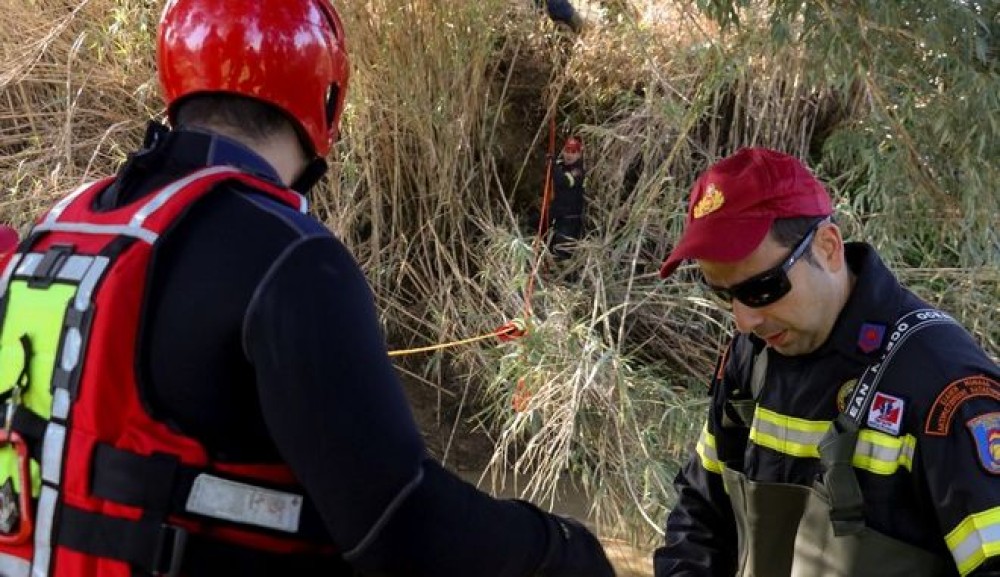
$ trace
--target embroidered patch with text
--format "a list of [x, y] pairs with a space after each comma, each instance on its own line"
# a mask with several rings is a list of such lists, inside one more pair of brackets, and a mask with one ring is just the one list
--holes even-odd
[[1000, 401], [1000, 383], [984, 375], [977, 375], [956, 380], [942, 390], [929, 411], [925, 425], [926, 434], [934, 436], [947, 436], [956, 410], [960, 404], [969, 399], [978, 397], [989, 398]]
[[881, 392], [876, 392], [875, 396], [868, 414], [867, 424], [870, 428], [884, 432], [889, 434], [898, 436], [901, 426], [904, 406], [905, 402], [901, 399]]
[[1000, 474], [1000, 413], [994, 412], [979, 416], [968, 421], [967, 426], [974, 439], [980, 462], [986, 471], [995, 475]]

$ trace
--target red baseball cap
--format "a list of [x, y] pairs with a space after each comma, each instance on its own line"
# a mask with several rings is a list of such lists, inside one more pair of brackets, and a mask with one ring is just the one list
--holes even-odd
[[764, 148], [745, 148], [711, 166], [698, 178], [691, 190], [684, 233], [662, 266], [659, 275], [666, 279], [685, 259], [700, 259], [724, 262], [738, 262], [755, 250], [764, 239], [775, 219], [792, 217], [827, 216], [833, 212], [829, 193], [804, 164], [796, 158], [780, 152]]
[[19, 236], [16, 230], [6, 225], [0, 225], [0, 255], [4, 255], [15, 250], [19, 241]]

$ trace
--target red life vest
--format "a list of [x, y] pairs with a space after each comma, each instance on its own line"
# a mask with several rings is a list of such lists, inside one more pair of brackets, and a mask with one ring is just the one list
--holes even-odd
[[305, 198], [229, 167], [215, 166], [197, 171], [128, 206], [104, 212], [93, 212], [93, 200], [113, 179], [81, 187], [44, 215], [14, 253], [0, 259], [0, 397], [8, 410], [0, 412], [0, 574], [7, 577], [177, 575], [189, 535], [256, 551], [295, 555], [334, 555], [332, 544], [316, 513], [286, 466], [213, 462], [201, 443], [154, 419], [143, 405], [136, 376], [137, 343], [151, 257], [158, 239], [192, 204], [224, 181], [240, 181], [280, 202], [305, 210]]

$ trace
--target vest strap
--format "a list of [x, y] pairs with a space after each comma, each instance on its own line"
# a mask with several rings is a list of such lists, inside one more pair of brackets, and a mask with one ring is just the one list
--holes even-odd
[[[297, 528], [293, 531], [278, 530], [247, 523], [241, 523], [230, 518], [203, 513], [192, 513], [187, 507], [192, 490], [199, 475], [210, 475], [217, 478], [235, 481], [246, 486], [247, 479], [232, 479], [204, 468], [185, 465], [174, 458], [163, 455], [146, 456], [116, 448], [107, 444], [100, 444], [95, 447], [92, 463], [93, 475], [91, 489], [94, 496], [114, 502], [147, 510], [166, 510], [167, 514], [190, 518], [209, 519], [213, 522], [261, 532], [278, 537], [293, 538], [320, 543], [328, 543], [330, 539], [318, 511], [306, 495], [296, 496], [301, 499], [302, 505]], [[273, 489], [255, 480], [251, 483], [265, 491]], [[288, 490], [277, 486], [276, 490]]]
[[187, 533], [184, 529], [167, 524], [152, 522], [144, 519], [134, 520], [109, 516], [84, 510], [64, 504], [61, 510], [58, 544], [79, 552], [124, 562], [146, 575], [155, 575], [167, 577], [175, 577], [179, 574], [187, 537]]

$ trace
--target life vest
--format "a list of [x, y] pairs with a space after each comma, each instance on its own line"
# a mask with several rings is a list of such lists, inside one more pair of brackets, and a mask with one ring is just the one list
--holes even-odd
[[333, 555], [331, 542], [319, 518], [286, 466], [216, 462], [201, 443], [154, 419], [143, 404], [137, 380], [137, 344], [153, 249], [162, 235], [196, 202], [223, 181], [240, 181], [282, 203], [305, 210], [305, 198], [225, 165], [202, 169], [126, 206], [105, 212], [93, 212], [93, 200], [113, 179], [86, 185], [66, 197], [41, 218], [16, 252], [0, 259], [0, 485], [0, 574], [8, 577], [178, 575], [188, 539], [206, 540], [245, 551], [295, 555]]

